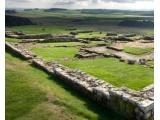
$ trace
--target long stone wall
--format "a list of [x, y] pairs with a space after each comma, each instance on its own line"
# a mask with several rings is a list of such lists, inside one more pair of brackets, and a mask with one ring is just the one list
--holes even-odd
[[10, 51], [17, 55], [18, 55], [25, 59], [30, 60], [28, 59], [32, 59], [37, 56], [28, 51], [23, 49], [19, 49], [17, 44], [17, 48], [16, 45], [14, 46], [8, 43], [5, 43], [5, 49]]
[[60, 35], [44, 34], [25, 34], [20, 32], [6, 31], [5, 34], [6, 37], [10, 38], [14, 38], [21, 39], [21, 42], [25, 43], [34, 42], [77, 42], [81, 40], [78, 39], [74, 37], [76, 36], [64, 35]]
[[44, 38], [43, 37], [41, 38], [35, 38], [37, 37], [33, 38], [28, 38], [22, 39], [23, 44], [24, 43], [35, 42], [39, 42], [43, 43], [50, 42], [48, 43], [53, 42], [78, 42], [79, 40], [72, 36], [49, 36], [51, 37], [46, 38], [48, 37]]
[[127, 88], [118, 88], [102, 80], [100, 80], [94, 77], [89, 75], [82, 71], [78, 70], [74, 70], [59, 64], [55, 62], [45, 62], [44, 60], [37, 58], [31, 54], [22, 49], [18, 49], [17, 47], [12, 45], [8, 43], [6, 43], [6, 48], [8, 49], [12, 49], [15, 53], [19, 54], [24, 57], [31, 60], [33, 64], [51, 74], [55, 75], [65, 82], [65, 83], [69, 85], [74, 89], [75, 89], [88, 97], [92, 100], [97, 102], [98, 104], [110, 109], [111, 109], [125, 116], [130, 120], [153, 120], [154, 108], [154, 103], [153, 94], [154, 90], [153, 85], [149, 86], [145, 88], [140, 91], [137, 91], [131, 90]]
[[137, 120], [149, 120], [153, 119], [153, 99], [151, 99], [151, 94], [147, 96], [144, 97], [144, 91], [139, 91], [139, 92], [127, 89], [118, 88], [108, 83], [93, 77], [83, 72], [78, 70], [74, 70], [67, 68], [63, 66], [58, 66], [60, 67], [54, 67], [54, 71], [56, 75], [66, 82], [68, 84], [82, 93], [88, 96], [92, 99], [105, 107], [109, 108], [128, 117], [128, 119]]

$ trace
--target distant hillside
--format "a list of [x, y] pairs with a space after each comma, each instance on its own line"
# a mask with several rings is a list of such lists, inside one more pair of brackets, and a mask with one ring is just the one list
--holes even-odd
[[16, 10], [5, 10], [5, 14], [15, 14], [16, 12]]
[[81, 11], [80, 9], [81, 13], [94, 14], [112, 14], [119, 13], [127, 15], [137, 15], [150, 16], [154, 16], [154, 11], [138, 11], [124, 10], [109, 9], [81, 9]]
[[67, 10], [68, 9], [58, 8], [49, 8], [51, 9], [46, 9], [43, 11], [48, 12], [54, 12]]
[[33, 9], [24, 9], [24, 11], [28, 11], [37, 10], [41, 10], [39, 8], [35, 8]]
[[8, 26], [14, 26], [27, 25], [33, 25], [33, 23], [30, 19], [22, 17], [13, 16], [9, 15], [5, 15], [5, 25]]
[[135, 21], [137, 20], [123, 20], [125, 21], [121, 21], [118, 25], [120, 26], [129, 27], [140, 27], [153, 28], [154, 27], [154, 23], [152, 21], [140, 20]]

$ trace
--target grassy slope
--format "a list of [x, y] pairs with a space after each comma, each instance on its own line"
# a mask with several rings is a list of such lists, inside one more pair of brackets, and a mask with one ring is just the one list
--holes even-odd
[[37, 120], [35, 119], [42, 120], [72, 120], [70, 119], [79, 120], [83, 120], [87, 119], [94, 120], [123, 120], [123, 118], [116, 114], [106, 109], [99, 107], [89, 100], [88, 100], [84, 97], [80, 96], [77, 92], [74, 91], [64, 84], [58, 79], [53, 76], [52, 77], [42, 71], [35, 68], [31, 66], [26, 62], [21, 61], [21, 60], [14, 57], [10, 54], [6, 53], [6, 120], [14, 120], [12, 119], [20, 120]]
[[[143, 66], [137, 65], [131, 65], [121, 62], [119, 62], [119, 60], [111, 58], [105, 58], [86, 60], [78, 60], [73, 58], [76, 52], [77, 54], [78, 49], [74, 48], [34, 48], [33, 47], [32, 52], [43, 58], [47, 60], [57, 60], [61, 63], [72, 68], [77, 68], [82, 70], [92, 75], [109, 82], [117, 86], [124, 86], [137, 90], [139, 90], [148, 85], [152, 83], [153, 83], [153, 69], [147, 68]], [[65, 59], [65, 58], [69, 58], [70, 59]]]
[[[116, 13], [114, 12], [108, 12], [104, 13], [100, 12], [96, 14], [90, 13], [92, 12], [85, 13], [78, 10], [71, 10], [59, 11], [45, 12], [42, 10], [33, 10], [29, 11], [20, 11], [15, 14], [15, 15], [19, 16], [30, 17], [51, 17], [68, 18], [102, 18], [100, 19], [105, 18], [105, 19], [107, 18], [111, 18], [115, 19], [113, 18], [120, 19], [125, 19], [129, 18], [133, 20], [136, 19], [136, 20], [139, 19], [146, 19], [153, 20], [153, 14], [152, 16], [151, 14], [152, 17], [150, 17], [140, 13], [141, 12], [130, 13], [129, 11], [123, 12], [117, 11]], [[148, 13], [147, 11], [146, 13]]]
[[129, 47], [125, 47], [124, 50], [124, 52], [136, 55], [140, 55], [148, 53], [151, 53], [153, 50], [153, 48], [141, 48]]

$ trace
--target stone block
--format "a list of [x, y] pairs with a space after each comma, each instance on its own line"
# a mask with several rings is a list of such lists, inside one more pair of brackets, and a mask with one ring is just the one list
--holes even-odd
[[146, 113], [151, 110], [154, 109], [154, 101], [148, 99], [144, 99], [146, 100], [140, 101], [139, 100], [138, 105], [141, 110], [145, 113]]

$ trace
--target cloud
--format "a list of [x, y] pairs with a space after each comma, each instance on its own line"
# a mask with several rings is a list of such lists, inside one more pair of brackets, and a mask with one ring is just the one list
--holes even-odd
[[32, 0], [6, 0], [6, 2], [19, 3], [27, 3], [25, 2], [29, 3], [27, 2], [32, 2]]
[[69, 0], [65, 1], [58, 1], [52, 4], [57, 5], [71, 5], [76, 3], [77, 2], [72, 0]]
[[153, 0], [6, 0], [6, 7], [9, 8], [48, 8], [57, 7], [64, 8], [75, 9], [88, 8], [92, 8], [113, 9], [147, 9], [153, 9]]
[[140, 1], [153, 1], [151, 0], [99, 0], [102, 1], [107, 2], [111, 2], [124, 3], [134, 3]]

